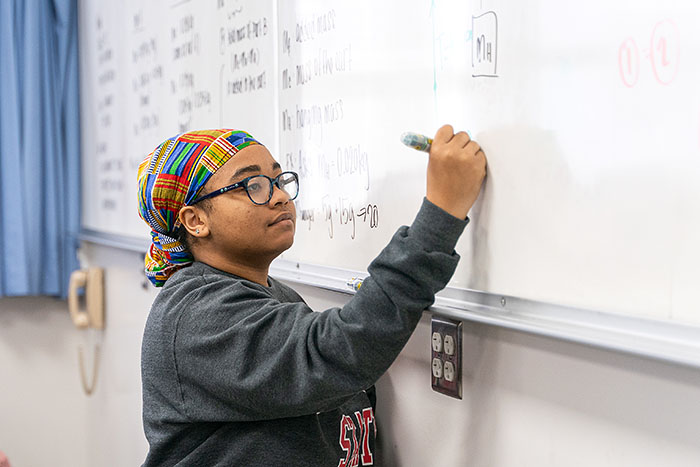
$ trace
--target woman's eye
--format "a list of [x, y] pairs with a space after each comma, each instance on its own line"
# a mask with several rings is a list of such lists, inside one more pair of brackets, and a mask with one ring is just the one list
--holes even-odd
[[252, 181], [248, 183], [248, 190], [249, 192], [253, 192], [260, 191], [262, 188], [262, 183], [257, 181]]

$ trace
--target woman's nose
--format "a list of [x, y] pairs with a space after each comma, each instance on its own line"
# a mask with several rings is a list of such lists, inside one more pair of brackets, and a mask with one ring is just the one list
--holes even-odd
[[285, 190], [281, 189], [277, 183], [273, 183], [273, 193], [270, 202], [271, 205], [285, 204], [290, 201], [290, 196]]

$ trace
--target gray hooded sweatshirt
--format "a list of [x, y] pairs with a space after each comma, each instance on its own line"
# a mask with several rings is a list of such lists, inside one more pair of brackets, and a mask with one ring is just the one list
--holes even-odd
[[266, 287], [198, 262], [173, 274], [154, 301], [145, 328], [142, 347], [143, 422], [150, 449], [144, 466], [340, 466], [381, 465], [374, 408], [374, 384], [398, 356], [420, 319], [423, 310], [433, 303], [435, 293], [445, 287], [455, 270], [459, 258], [453, 249], [468, 221], [456, 219], [425, 199], [411, 227], [401, 227], [368, 269], [369, 275], [356, 295], [345, 306], [314, 313], [295, 291], [272, 278]]

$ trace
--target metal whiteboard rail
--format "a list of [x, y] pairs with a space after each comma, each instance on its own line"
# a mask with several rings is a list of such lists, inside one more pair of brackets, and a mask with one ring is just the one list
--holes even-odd
[[81, 229], [78, 238], [81, 241], [114, 248], [145, 254], [150, 246], [150, 239], [143, 239], [135, 237], [122, 235], [111, 234], [89, 229]]
[[[448, 287], [437, 296], [435, 304], [430, 308], [431, 312], [459, 320], [477, 322], [567, 341], [693, 367], [700, 368], [700, 327], [685, 325], [664, 321], [583, 309], [476, 291]], [[363, 278], [367, 276], [366, 272], [350, 271], [338, 268], [312, 265], [280, 259], [274, 262], [269, 274], [278, 279], [348, 294], [355, 294], [349, 282], [354, 278]]]
[[[500, 327], [650, 358], [700, 368], [700, 327], [685, 325], [664, 321], [576, 308], [483, 292], [448, 287], [437, 295], [435, 304], [430, 308], [431, 312], [459, 320], [483, 323]], [[368, 273], [325, 266], [320, 266], [279, 259], [272, 264], [270, 275], [279, 279], [347, 294], [355, 293], [350, 283], [353, 278], [364, 278]], [[144, 254], [149, 246], [149, 240], [83, 229], [78, 237], [82, 241]]]

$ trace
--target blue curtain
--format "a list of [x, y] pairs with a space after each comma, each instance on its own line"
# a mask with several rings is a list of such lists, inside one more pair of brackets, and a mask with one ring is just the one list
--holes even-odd
[[77, 0], [0, 0], [0, 296], [39, 295], [66, 296], [69, 273], [78, 267], [76, 255], [80, 222], [80, 152]]

